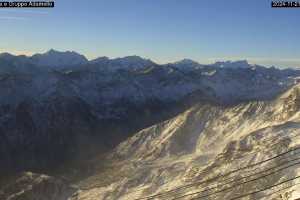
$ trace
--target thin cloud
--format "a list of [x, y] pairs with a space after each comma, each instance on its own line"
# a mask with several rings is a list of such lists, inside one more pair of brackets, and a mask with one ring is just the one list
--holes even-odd
[[23, 20], [28, 20], [28, 18], [24, 17], [9, 16], [0, 16], [0, 20], [20, 20], [25, 21]]
[[9, 9], [11, 10], [6, 9], [2, 9], [4, 10], [0, 10], [4, 12], [15, 13], [22, 13], [37, 14], [41, 14], [41, 15], [45, 14], [49, 14], [50, 13], [45, 11], [31, 10], [15, 10]]

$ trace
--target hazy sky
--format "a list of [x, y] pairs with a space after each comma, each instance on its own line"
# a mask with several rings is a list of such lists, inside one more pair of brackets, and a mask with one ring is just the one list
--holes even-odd
[[241, 59], [247, 59], [251, 62], [268, 65], [289, 66], [300, 67], [300, 9], [278, 9], [271, 8], [270, 0], [126, 0], [56, 0], [56, 7], [52, 9], [0, 9], [1, 36], [0, 51], [7, 51], [19, 54], [28, 54], [46, 51], [51, 48], [62, 50], [74, 50], [86, 55], [89, 59], [100, 56], [119, 57], [130, 55], [137, 55], [148, 58], [160, 63], [178, 60], [184, 58], [190, 58], [203, 63], [210, 63], [216, 60]]

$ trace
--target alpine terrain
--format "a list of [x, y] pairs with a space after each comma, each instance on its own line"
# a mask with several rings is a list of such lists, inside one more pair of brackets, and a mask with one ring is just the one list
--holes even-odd
[[47, 52], [30, 56], [17, 56], [6, 53], [0, 55], [0, 199], [10, 200], [115, 200], [168, 199], [172, 200], [211, 199], [229, 200], [242, 199], [264, 199], [295, 200], [300, 198], [300, 71], [295, 69], [282, 69], [250, 64], [245, 60], [218, 62], [208, 65], [203, 65], [188, 59], [166, 64], [158, 64], [150, 60], [135, 56], [111, 59], [107, 57], [100, 57], [92, 61], [75, 52], [62, 52], [51, 50]]

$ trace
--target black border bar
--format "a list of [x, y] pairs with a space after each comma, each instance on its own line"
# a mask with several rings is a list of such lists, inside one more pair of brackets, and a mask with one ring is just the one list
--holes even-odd
[[54, 8], [55, 4], [54, 1], [8, 1], [4, 2], [0, 1], [0, 8]]

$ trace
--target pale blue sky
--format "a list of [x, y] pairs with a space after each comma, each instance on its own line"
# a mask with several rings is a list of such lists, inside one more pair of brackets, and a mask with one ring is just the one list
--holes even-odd
[[179, 60], [183, 58], [190, 58], [203, 63], [210, 63], [216, 60], [228, 60], [247, 59], [251, 62], [268, 65], [289, 66], [300, 67], [300, 9], [273, 9], [269, 0], [178, 0], [57, 0], [55, 9], [0, 9], [1, 36], [0, 51], [6, 51], [18, 54], [23, 53], [28, 54], [46, 51], [51, 48], [62, 50], [74, 50], [86, 55], [89, 59], [100, 56], [119, 57], [130, 55], [137, 55], [152, 59], [157, 62], [162, 63]]

